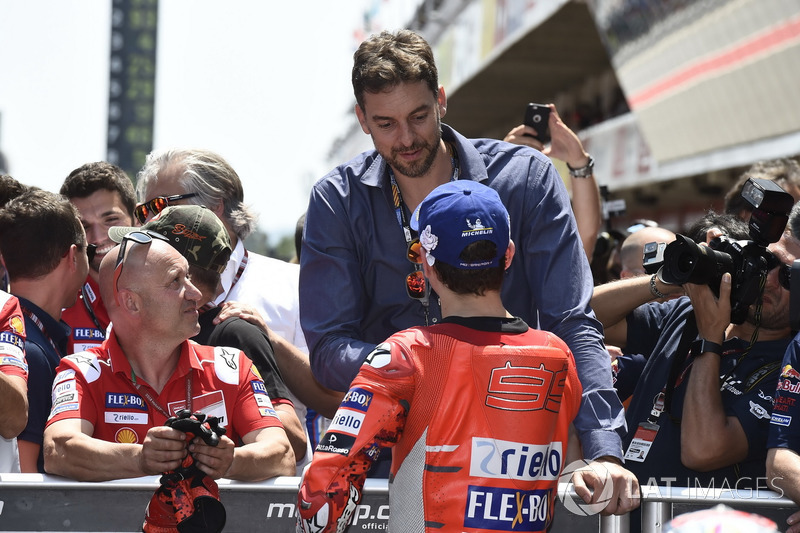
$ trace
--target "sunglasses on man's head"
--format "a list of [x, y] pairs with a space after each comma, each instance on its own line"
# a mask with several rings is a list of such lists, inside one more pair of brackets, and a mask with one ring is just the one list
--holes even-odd
[[162, 210], [171, 205], [171, 202], [175, 202], [183, 199], [187, 199], [197, 196], [197, 193], [188, 193], [169, 196], [159, 196], [145, 202], [138, 204], [135, 208], [134, 213], [138, 221], [143, 224], [152, 216], [159, 214]]
[[422, 300], [426, 299], [428, 295], [427, 290], [427, 284], [423, 273], [421, 269], [421, 254], [420, 249], [421, 245], [418, 238], [410, 242], [407, 251], [407, 257], [409, 261], [415, 265], [415, 271], [406, 276], [406, 288], [408, 296], [413, 299]]
[[114, 298], [118, 300], [118, 294], [119, 290], [118, 281], [121, 275], [122, 270], [126, 253], [127, 245], [129, 241], [138, 244], [150, 244], [155, 238], [166, 242], [170, 242], [168, 238], [158, 233], [148, 230], [135, 230], [125, 235], [121, 241], [119, 251], [116, 259], [114, 276], [113, 281]]

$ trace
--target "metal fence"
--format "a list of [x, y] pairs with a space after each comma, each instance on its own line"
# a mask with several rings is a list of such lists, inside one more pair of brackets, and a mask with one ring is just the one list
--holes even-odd
[[[77, 482], [58, 477], [35, 474], [0, 474], [0, 531], [85, 531], [126, 532], [141, 531], [145, 508], [158, 485], [158, 476], [98, 483]], [[781, 529], [785, 529], [785, 519], [798, 508], [792, 501], [766, 489], [755, 491], [647, 486], [642, 488], [641, 520], [643, 533], [656, 533], [674, 516], [724, 503], [732, 508], [762, 515], [775, 521]], [[299, 482], [297, 477], [280, 477], [259, 483], [245, 483], [226, 480], [219, 480], [220, 497], [227, 510], [226, 531], [247, 531], [294, 532], [296, 495]], [[549, 533], [571, 533], [576, 532], [629, 533], [632, 518], [628, 515], [607, 517], [578, 515], [565, 508], [561, 500], [575, 495], [570, 485], [560, 484], [554, 523]], [[356, 509], [350, 531], [387, 531], [389, 512], [387, 480], [367, 479], [361, 504]]]

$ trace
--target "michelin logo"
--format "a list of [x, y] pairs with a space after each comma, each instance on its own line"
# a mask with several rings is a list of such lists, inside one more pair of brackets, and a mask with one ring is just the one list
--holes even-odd
[[544, 445], [526, 444], [487, 438], [473, 437], [470, 462], [470, 475], [475, 477], [511, 479], [527, 481], [542, 480], [557, 480], [560, 474], [562, 465], [562, 446], [560, 442], [555, 442]]
[[551, 490], [517, 490], [505, 488], [469, 486], [468, 491], [464, 522], [464, 526], [485, 531], [491, 530], [508, 531], [544, 531], [548, 525], [549, 505], [551, 498]]

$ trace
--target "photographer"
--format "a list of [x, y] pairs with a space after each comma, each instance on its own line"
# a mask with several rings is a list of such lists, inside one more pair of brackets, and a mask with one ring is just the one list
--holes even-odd
[[[766, 435], [772, 405], [771, 401], [782, 355], [790, 339], [789, 314], [789, 290], [781, 285], [779, 268], [773, 268], [767, 275], [760, 307], [752, 304], [742, 324], [731, 323], [731, 275], [725, 274], [718, 285], [719, 297], [715, 296], [710, 286], [687, 283], [681, 286], [663, 284], [657, 276], [621, 280], [595, 288], [592, 305], [605, 330], [605, 342], [623, 347], [626, 353], [645, 354], [642, 367], [621, 364], [620, 372], [639, 371], [638, 380], [627, 414], [628, 434], [623, 442], [626, 453], [626, 467], [636, 474], [641, 484], [701, 487], [764, 488], [765, 483], [757, 480], [765, 477]], [[800, 241], [786, 234], [767, 248], [785, 266], [800, 255]], [[687, 296], [660, 303], [647, 303], [667, 295], [677, 294], [685, 290]], [[729, 239], [747, 240], [748, 234], [729, 233]]]

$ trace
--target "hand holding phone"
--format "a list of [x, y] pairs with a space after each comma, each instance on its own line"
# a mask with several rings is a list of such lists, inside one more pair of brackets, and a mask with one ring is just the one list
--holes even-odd
[[526, 109], [524, 117], [523, 124], [532, 127], [536, 132], [536, 139], [545, 144], [549, 143], [551, 139], [550, 135], [549, 126], [550, 107], [542, 104], [529, 103]]

